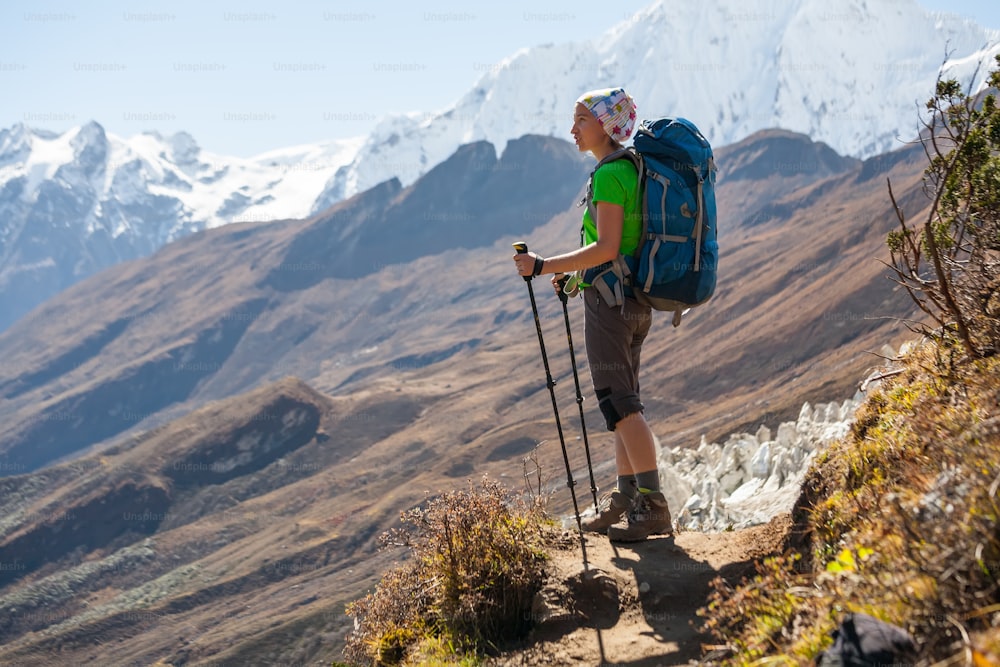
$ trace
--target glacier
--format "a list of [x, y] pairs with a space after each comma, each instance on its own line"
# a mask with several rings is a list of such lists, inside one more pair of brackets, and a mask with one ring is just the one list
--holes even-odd
[[661, 450], [658, 458], [662, 487], [674, 514], [675, 524], [682, 529], [708, 532], [735, 529], [766, 523], [779, 514], [790, 511], [799, 495], [802, 482], [810, 464], [823, 449], [848, 434], [860, 399], [856, 397], [839, 403], [803, 404], [797, 420], [781, 423], [774, 432], [762, 425], [755, 433], [734, 433], [722, 443], [707, 443], [703, 437], [697, 449], [676, 448]]
[[[898, 350], [885, 344], [879, 352], [883, 362], [869, 373], [853, 396], [842, 401], [816, 404], [803, 403], [796, 420], [781, 422], [774, 430], [762, 424], [753, 432], [730, 433], [723, 442], [708, 442], [703, 434], [697, 446], [679, 445], [667, 449], [654, 434], [661, 489], [669, 504], [675, 529], [705, 532], [718, 532], [765, 524], [777, 516], [791, 511], [800, 495], [802, 483], [816, 457], [830, 446], [848, 435], [855, 420], [855, 413], [870, 393], [882, 386], [885, 379], [901, 369], [903, 361], [921, 342], [913, 340], [902, 344]], [[561, 516], [561, 525], [571, 531], [576, 528], [576, 516]], [[581, 518], [593, 517], [596, 513], [592, 505], [581, 511]], [[585, 471], [576, 473], [582, 480]], [[606, 472], [607, 464], [598, 466]]]
[[[765, 524], [778, 515], [791, 511], [800, 494], [802, 482], [816, 456], [830, 445], [848, 434], [863, 396], [860, 392], [845, 401], [816, 404], [803, 403], [796, 421], [783, 422], [773, 431], [763, 424], [753, 433], [742, 432], [730, 434], [723, 442], [708, 442], [703, 435], [697, 447], [663, 448], [657, 437], [657, 460], [662, 491], [668, 502], [676, 530], [718, 532]], [[560, 524], [567, 530], [576, 530], [576, 516], [563, 515]], [[582, 507], [581, 518], [585, 519], [596, 515], [593, 505]], [[579, 479], [584, 479], [585, 471], [578, 471]]]

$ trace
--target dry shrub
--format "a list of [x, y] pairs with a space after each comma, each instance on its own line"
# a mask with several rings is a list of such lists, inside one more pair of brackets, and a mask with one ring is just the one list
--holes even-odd
[[425, 641], [452, 646], [457, 655], [484, 652], [506, 641], [520, 638], [530, 629], [532, 600], [544, 581], [545, 547], [554, 530], [538, 502], [528, 503], [515, 498], [498, 483], [484, 478], [479, 486], [438, 496], [423, 506], [404, 513], [401, 518], [406, 527], [388, 532], [381, 537], [384, 546], [408, 546], [413, 558], [387, 573], [372, 593], [348, 605], [347, 613], [355, 618], [355, 630], [348, 636], [345, 657], [359, 664], [389, 665], [404, 663], [408, 654]]

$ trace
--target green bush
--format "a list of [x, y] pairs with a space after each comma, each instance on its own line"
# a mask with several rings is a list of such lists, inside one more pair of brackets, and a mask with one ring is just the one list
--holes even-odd
[[[925, 171], [925, 188], [931, 203], [926, 216], [915, 221], [908, 220], [889, 189], [900, 227], [889, 234], [887, 241], [896, 278], [920, 309], [938, 326], [934, 330], [924, 326], [921, 331], [930, 337], [953, 336], [963, 347], [966, 354], [972, 357], [990, 356], [1000, 351], [1000, 162], [1000, 112], [994, 92], [981, 97], [962, 90], [957, 80], [938, 80], [934, 96], [925, 104], [929, 114], [921, 139], [929, 164]], [[1000, 54], [986, 81], [994, 91], [1000, 87]]]

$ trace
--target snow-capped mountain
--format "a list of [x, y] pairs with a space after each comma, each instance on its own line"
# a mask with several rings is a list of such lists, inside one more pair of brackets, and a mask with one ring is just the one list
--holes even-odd
[[147, 255], [166, 243], [196, 231], [234, 222], [307, 217], [318, 194], [339, 167], [350, 162], [361, 143], [360, 139], [286, 148], [244, 160], [202, 152], [192, 137], [184, 132], [166, 138], [150, 132], [126, 140], [109, 134], [95, 121], [58, 135], [19, 124], [0, 131], [0, 331], [35, 305], [80, 279], [117, 262]]
[[452, 153], [460, 143], [484, 139], [501, 150], [507, 141], [530, 132], [568, 138], [570, 113], [577, 97], [587, 89], [624, 84], [638, 103], [640, 118], [678, 115], [693, 119], [716, 146], [735, 142], [760, 129], [776, 127], [804, 133], [846, 155], [865, 158], [899, 147], [899, 142], [917, 136], [919, 104], [931, 96], [938, 71], [967, 82], [980, 62], [985, 63], [973, 84], [978, 90], [994, 54], [1000, 53], [1000, 31], [989, 30], [954, 15], [929, 13], [914, 0], [729, 0], [683, 5], [657, 0], [640, 13], [622, 21], [594, 40], [524, 49], [490, 71], [452, 107], [435, 114], [396, 115], [382, 119], [348, 168], [339, 170], [317, 202], [317, 208], [375, 185], [392, 174], [406, 184]]
[[84, 277], [122, 260], [143, 256], [188, 233], [233, 222], [303, 217], [394, 177], [407, 186], [455, 153], [461, 145], [485, 139], [501, 154], [510, 140], [532, 133], [568, 139], [569, 113], [580, 92], [601, 86], [625, 84], [638, 102], [640, 118], [679, 114], [695, 121], [717, 147], [737, 141], [760, 129], [776, 127], [802, 132], [846, 155], [865, 158], [896, 147], [917, 133], [920, 103], [930, 95], [938, 72], [981, 86], [993, 54], [1000, 52], [1000, 33], [954, 16], [927, 13], [915, 0], [847, 0], [834, 6], [826, 0], [722, 0], [679, 8], [657, 0], [643, 11], [621, 21], [593, 40], [523, 49], [489, 72], [449, 109], [385, 117], [368, 137], [281, 149], [246, 159], [206, 154], [186, 132], [165, 138], [153, 132], [125, 139], [109, 135], [95, 121], [59, 135], [19, 124], [0, 131], [0, 331], [47, 298]]
[[[126, 233], [146, 237], [156, 246], [182, 236], [191, 231], [235, 222], [307, 216], [321, 184], [353, 158], [362, 140], [333, 141], [272, 151], [247, 159], [212, 154], [202, 151], [192, 136], [183, 132], [165, 138], [155, 133], [145, 133], [126, 140], [106, 133], [100, 124], [93, 122], [58, 135], [19, 124], [8, 130], [0, 130], [0, 181], [7, 187], [17, 187], [25, 204], [38, 200], [40, 187], [60, 186], [72, 190], [75, 198], [93, 203], [87, 212], [86, 229], [92, 234], [102, 229], [116, 238]], [[170, 206], [162, 207], [163, 224], [151, 226], [152, 218], [108, 215], [108, 207], [132, 207], [146, 200], [170, 200]]]

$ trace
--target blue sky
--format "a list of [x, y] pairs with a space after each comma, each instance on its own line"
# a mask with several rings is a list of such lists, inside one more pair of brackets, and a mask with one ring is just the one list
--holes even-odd
[[[183, 129], [191, 133], [202, 147], [217, 153], [246, 156], [286, 146], [365, 134], [387, 112], [440, 110], [452, 104], [485, 73], [519, 48], [589, 38], [647, 6], [651, 0], [618, 0], [612, 4], [563, 0], [514, 0], [477, 4], [453, 0], [405, 2], [401, 0], [249, 0], [241, 3], [182, 0], [100, 0], [86, 3], [54, 0], [6, 1], [0, 11], [0, 128], [22, 121], [31, 126], [60, 131], [93, 119], [117, 135], [128, 136], [150, 129], [169, 134]], [[921, 0], [924, 7], [971, 17], [985, 26], [1000, 29], [1000, 1]]]

